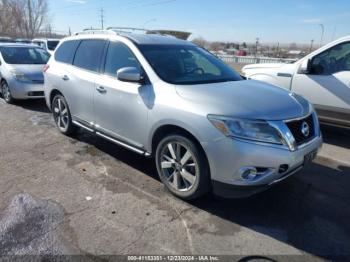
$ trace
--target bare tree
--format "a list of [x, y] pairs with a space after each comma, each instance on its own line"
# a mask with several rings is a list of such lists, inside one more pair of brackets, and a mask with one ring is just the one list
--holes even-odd
[[197, 45], [202, 47], [204, 48], [208, 48], [209, 44], [210, 43], [203, 38], [201, 37], [197, 38], [196, 38], [191, 41], [196, 44], [197, 44]]
[[1, 34], [6, 34], [12, 36], [20, 36], [28, 38], [32, 38], [39, 33], [42, 28], [48, 24], [48, 4], [47, 0], [0, 0], [1, 16], [0, 20], [1, 24], [0, 31]]

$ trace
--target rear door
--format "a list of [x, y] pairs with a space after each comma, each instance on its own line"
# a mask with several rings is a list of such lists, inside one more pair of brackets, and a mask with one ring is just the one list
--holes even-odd
[[97, 39], [98, 40], [82, 40], [79, 45], [76, 51], [71, 68], [62, 77], [62, 81], [70, 83], [68, 88], [66, 90], [65, 95], [70, 107], [73, 120], [89, 126], [93, 126], [94, 113], [93, 110], [93, 98], [95, 87], [95, 81], [100, 72], [100, 68], [102, 56], [105, 47], [106, 41]]
[[296, 73], [293, 79], [292, 90], [296, 93], [300, 94], [313, 103], [318, 111], [321, 118], [333, 122], [347, 122], [350, 126], [350, 42], [345, 42], [334, 46], [312, 58], [311, 63], [310, 73], [306, 74], [302, 74]]
[[104, 134], [127, 143], [135, 147], [142, 148], [145, 143], [147, 135], [147, 116], [149, 108], [149, 100], [151, 89], [151, 85], [144, 85], [137, 83], [128, 83], [117, 80], [117, 71], [122, 68], [127, 67], [134, 67], [141, 68], [140, 64], [131, 50], [124, 43], [112, 41], [109, 45], [106, 53], [106, 57], [104, 67], [104, 74], [96, 79], [96, 89], [94, 93], [94, 101], [95, 121], [97, 125], [97, 129]]

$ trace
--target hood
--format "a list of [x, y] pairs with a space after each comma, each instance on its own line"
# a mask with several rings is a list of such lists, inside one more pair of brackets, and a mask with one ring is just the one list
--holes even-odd
[[304, 99], [281, 88], [257, 81], [250, 80], [242, 81], [220, 83], [188, 86], [176, 86], [177, 93], [183, 98], [191, 101], [197, 104], [197, 107], [209, 114], [214, 114], [234, 117], [246, 119], [265, 120], [283, 120], [296, 118], [304, 116], [310, 112], [309, 103]]
[[285, 62], [284, 64], [282, 63], [266, 63], [264, 64], [253, 64], [247, 65], [243, 67], [243, 70], [248, 69], [262, 69], [275, 68], [279, 68], [285, 65]]
[[17, 71], [22, 73], [29, 79], [33, 81], [44, 81], [43, 70], [44, 65], [42, 64], [39, 65], [35, 64], [33, 65], [11, 65], [11, 70]]

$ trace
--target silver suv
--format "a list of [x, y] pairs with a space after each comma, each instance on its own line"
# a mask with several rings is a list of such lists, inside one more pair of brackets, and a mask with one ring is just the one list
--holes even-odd
[[314, 159], [323, 142], [316, 113], [310, 103], [301, 97], [276, 87], [256, 81], [245, 80], [215, 56], [192, 43], [167, 36], [131, 33], [118, 29], [104, 31], [86, 31], [63, 40], [45, 68], [45, 93], [47, 105], [52, 111], [54, 119], [60, 132], [70, 134], [80, 127], [99, 136], [142, 155], [154, 157], [160, 178], [171, 192], [182, 199], [194, 199], [210, 191], [225, 197], [244, 197], [260, 192], [294, 174]]

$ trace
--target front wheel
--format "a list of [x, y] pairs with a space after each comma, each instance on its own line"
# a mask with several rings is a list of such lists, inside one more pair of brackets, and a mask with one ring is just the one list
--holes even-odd
[[156, 153], [156, 163], [159, 176], [162, 181], [172, 194], [184, 200], [191, 200], [200, 197], [209, 192], [210, 188], [210, 175], [208, 165], [203, 151], [191, 140], [181, 135], [172, 135], [163, 139], [158, 145]]
[[1, 84], [1, 91], [3, 98], [6, 103], [11, 104], [15, 101], [14, 100], [11, 94], [10, 88], [6, 81], [3, 81]]
[[55, 123], [58, 128], [60, 132], [66, 135], [70, 135], [76, 131], [76, 126], [72, 123], [72, 119], [68, 105], [65, 99], [62, 95], [56, 95], [53, 100], [52, 105], [52, 111]]

